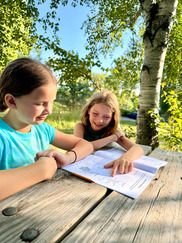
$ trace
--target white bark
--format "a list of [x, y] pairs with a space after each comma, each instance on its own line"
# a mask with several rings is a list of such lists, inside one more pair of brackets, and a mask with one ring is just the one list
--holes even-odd
[[175, 16], [178, 3], [178, 0], [161, 0], [158, 4], [156, 1], [148, 0], [140, 0], [144, 13], [146, 26], [146, 30], [143, 38], [145, 51], [144, 61], [141, 73], [140, 82], [140, 89], [139, 106], [137, 122], [137, 143], [148, 145], [152, 146], [154, 148], [158, 146], [158, 133], [156, 127], [157, 126], [151, 127], [151, 123], [155, 123], [154, 119], [150, 117], [149, 111], [155, 111], [156, 114], [158, 114], [160, 94], [160, 87], [162, 76], [164, 63], [169, 37], [173, 24], [173, 20]]

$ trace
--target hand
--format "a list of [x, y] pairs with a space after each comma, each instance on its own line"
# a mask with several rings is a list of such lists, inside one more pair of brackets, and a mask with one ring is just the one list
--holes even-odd
[[35, 159], [36, 162], [39, 158], [44, 157], [52, 157], [56, 160], [58, 168], [60, 168], [68, 164], [69, 164], [69, 158], [66, 154], [62, 154], [62, 153], [54, 149], [51, 149], [43, 151], [37, 153]]
[[40, 157], [36, 162], [36, 164], [40, 166], [41, 169], [40, 174], [41, 172], [44, 176], [43, 177], [44, 180], [48, 180], [52, 178], [55, 173], [57, 169], [57, 163], [55, 159], [53, 158], [44, 157]]
[[121, 157], [105, 165], [104, 168], [109, 168], [113, 167], [113, 169], [111, 173], [111, 176], [114, 177], [116, 173], [117, 169], [120, 174], [132, 172], [133, 168], [133, 163], [130, 158], [124, 155], [121, 156]]
[[116, 135], [117, 139], [116, 137], [116, 141], [120, 140], [118, 139], [123, 140], [125, 136], [125, 133], [121, 130], [117, 129], [115, 133], [113, 134]]

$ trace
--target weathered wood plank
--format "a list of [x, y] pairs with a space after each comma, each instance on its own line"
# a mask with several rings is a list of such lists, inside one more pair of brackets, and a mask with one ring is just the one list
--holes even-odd
[[142, 194], [135, 200], [128, 198], [118, 193], [113, 192], [99, 204], [91, 214], [85, 218], [81, 224], [69, 235], [62, 242], [67, 243], [80, 242], [78, 243], [87, 242], [91, 243], [102, 242], [112, 243], [125, 242], [129, 243], [132, 242], [136, 243], [147, 242], [182, 242], [182, 161], [182, 153], [167, 151], [159, 149], [155, 149], [150, 155], [152, 157], [168, 161], [168, 163], [165, 167], [160, 169], [153, 180]]
[[178, 242], [182, 242], [182, 153], [168, 151], [157, 149], [151, 153], [152, 158], [153, 157], [168, 161], [169, 162], [164, 169], [164, 173], [158, 174], [156, 178], [159, 182], [158, 190], [153, 202], [150, 208], [149, 214], [147, 214], [143, 225], [141, 225], [141, 228], [137, 234], [134, 242], [141, 242], [141, 239], [146, 239], [146, 242]]
[[29, 188], [1, 201], [0, 202], [0, 211], [8, 207], [14, 207], [18, 208], [18, 213], [12, 216], [5, 216], [0, 212], [0, 243], [22, 242], [20, 236], [25, 229], [32, 228], [37, 229], [40, 233], [37, 239], [36, 239], [31, 242], [46, 243], [54, 242], [58, 239], [78, 221], [93, 207], [97, 204], [106, 193], [106, 189], [93, 183], [89, 183], [69, 174], [70, 173], [60, 170], [59, 169], [52, 180], [43, 182]]

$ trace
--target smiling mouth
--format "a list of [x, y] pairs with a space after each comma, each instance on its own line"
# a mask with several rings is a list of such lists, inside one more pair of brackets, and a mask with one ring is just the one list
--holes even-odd
[[39, 120], [45, 120], [47, 118], [45, 117], [38, 117]]
[[102, 127], [104, 125], [99, 125], [94, 123], [96, 127]]

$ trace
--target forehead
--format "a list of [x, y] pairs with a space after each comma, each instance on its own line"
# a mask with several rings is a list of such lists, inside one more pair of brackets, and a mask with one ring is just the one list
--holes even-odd
[[36, 100], [34, 99], [38, 100], [49, 100], [54, 99], [56, 98], [57, 90], [57, 85], [54, 83], [48, 83], [50, 84], [43, 85], [35, 89], [30, 93], [30, 95], [29, 93], [27, 98]]
[[100, 104], [96, 104], [91, 107], [92, 112], [93, 111], [96, 111], [103, 114], [112, 114], [112, 111], [110, 107], [102, 103], [98, 103]]

